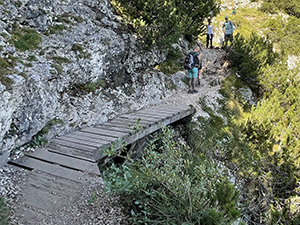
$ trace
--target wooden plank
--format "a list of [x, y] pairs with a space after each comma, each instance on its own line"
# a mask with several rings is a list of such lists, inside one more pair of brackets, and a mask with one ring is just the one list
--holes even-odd
[[147, 113], [153, 115], [162, 116], [167, 117], [176, 115], [175, 113], [169, 112], [164, 112], [151, 109], [145, 109], [139, 112], [140, 113]]
[[84, 145], [78, 144], [79, 143], [74, 143], [64, 140], [54, 139], [50, 141], [58, 145], [65, 146], [69, 147], [83, 150], [88, 151], [92, 151], [97, 148], [96, 147], [92, 147]]
[[97, 134], [104, 136], [112, 137], [117, 138], [126, 136], [127, 135], [121, 132], [113, 131], [111, 131], [99, 128], [91, 127], [88, 128], [82, 129], [81, 132], [86, 132], [90, 133]]
[[153, 114], [157, 114], [169, 116], [174, 116], [180, 113], [182, 111], [165, 111], [157, 109], [146, 109], [142, 111], [144, 112], [148, 112]]
[[155, 110], [157, 109], [164, 110], [169, 111], [167, 110], [174, 111], [183, 111], [188, 110], [191, 108], [189, 107], [176, 106], [168, 105], [157, 105], [157, 106], [152, 108]]
[[29, 206], [25, 203], [23, 201], [24, 197], [20, 197], [22, 198], [18, 200], [18, 203], [22, 202], [21, 203], [21, 204], [16, 205], [14, 208], [14, 215], [17, 215], [18, 217], [18, 224], [22, 224], [26, 225], [33, 224], [43, 224], [44, 219], [45, 219], [48, 212], [36, 209], [31, 206]]
[[142, 122], [145, 122], [149, 124], [157, 122], [157, 120], [155, 120], [155, 119], [143, 116], [139, 116], [135, 114], [131, 114], [127, 115], [123, 115], [118, 118], [123, 119], [129, 119], [137, 121], [140, 120], [140, 124]]
[[149, 117], [161, 119], [161, 120], [166, 118], [166, 115], [153, 114], [148, 112], [137, 112], [136, 115], [140, 115]]
[[79, 144], [92, 147], [96, 147], [97, 148], [103, 145], [103, 143], [99, 144], [101, 143], [96, 143], [89, 141], [83, 140], [79, 138], [67, 136], [59, 136], [61, 137], [56, 137], [56, 139], [70, 142], [75, 144]]
[[27, 207], [35, 209], [39, 209], [44, 211], [47, 212], [51, 211], [52, 208], [56, 208], [61, 205], [62, 205], [62, 197], [59, 196], [48, 192], [49, 191], [42, 190], [33, 187], [31, 188], [24, 188], [23, 190], [23, 194], [22, 201], [24, 201]]
[[104, 123], [104, 124], [97, 125], [95, 126], [106, 130], [108, 130], [122, 132], [126, 134], [130, 134], [132, 131], [132, 130], [128, 128], [118, 127], [112, 126], [109, 124]]
[[14, 165], [28, 168], [33, 170], [37, 170], [45, 172], [56, 176], [61, 177], [75, 181], [82, 183], [83, 183], [87, 182], [90, 178], [85, 174], [79, 171], [77, 171], [63, 167], [58, 165], [52, 164], [45, 162], [32, 158], [25, 156], [23, 157], [11, 162], [10, 163]]
[[[124, 116], [125, 117], [123, 118], [128, 118], [141, 119], [143, 121], [152, 122], [150, 123], [155, 123], [162, 120], [160, 119], [162, 118], [153, 117], [145, 115], [131, 114], [130, 115]], [[122, 119], [123, 117], [123, 116], [121, 117]]]
[[114, 137], [104, 136], [100, 134], [93, 133], [87, 132], [77, 131], [73, 133], [74, 135], [86, 137], [92, 138], [96, 140], [99, 140], [101, 142], [110, 142], [116, 140], [116, 137]]
[[130, 127], [131, 124], [125, 123], [118, 121], [110, 121], [105, 124], [116, 127], [128, 129], [132, 132], [132, 129]]
[[[127, 123], [131, 125], [133, 127], [137, 125], [138, 124], [138, 120], [133, 118], [117, 118], [110, 121], [112, 122], [116, 122]], [[139, 125], [145, 127], [149, 126], [152, 122], [146, 121], [141, 121], [143, 120], [139, 121]]]
[[[83, 135], [71, 133], [72, 134], [67, 135], [66, 137], [74, 139], [77, 139], [83, 141], [90, 142], [96, 144], [101, 144], [99, 145], [107, 144], [109, 141], [99, 139], [99, 138], [92, 137], [89, 135]], [[85, 134], [87, 133], [82, 133]]]
[[88, 161], [95, 162], [92, 152], [88, 152], [84, 150], [77, 149], [70, 147], [63, 146], [57, 145], [54, 143], [50, 142], [47, 146], [47, 149], [48, 151], [63, 155], [80, 159]]
[[80, 191], [81, 183], [67, 179], [66, 179], [59, 177], [40, 171], [33, 171], [26, 176], [26, 181], [22, 187], [27, 188], [36, 187], [34, 188], [42, 189], [48, 192], [58, 194], [56, 195], [65, 196], [75, 195]]
[[43, 150], [39, 150], [29, 154], [28, 156], [33, 158], [42, 160], [51, 163], [60, 165], [77, 170], [97, 175], [101, 175], [100, 174], [97, 164], [78, 159], [73, 158], [57, 154]]

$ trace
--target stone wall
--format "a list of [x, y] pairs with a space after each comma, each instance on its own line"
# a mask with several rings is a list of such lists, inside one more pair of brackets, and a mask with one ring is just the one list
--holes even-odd
[[[0, 83], [0, 167], [6, 162], [11, 151], [31, 141], [33, 137], [43, 133], [48, 139], [58, 134], [64, 134], [80, 127], [87, 126], [103, 122], [121, 113], [138, 109], [149, 104], [159, 103], [162, 99], [169, 96], [172, 92], [167, 87], [172, 81], [163, 74], [152, 68], [164, 59], [164, 54], [158, 50], [145, 51], [134, 36], [121, 25], [120, 18], [114, 15], [110, 4], [105, 0], [6, 0], [0, 2], [0, 36], [0, 57], [12, 66], [6, 74], [0, 78], [9, 78], [10, 84]], [[24, 31], [29, 28], [36, 30], [42, 39], [37, 49], [20, 50], [13, 45], [15, 30]]]

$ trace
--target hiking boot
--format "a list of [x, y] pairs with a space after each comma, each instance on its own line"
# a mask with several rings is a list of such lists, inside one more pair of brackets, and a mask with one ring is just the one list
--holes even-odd
[[197, 90], [193, 90], [192, 94], [193, 93], [198, 93], [198, 91]]
[[188, 90], [188, 94], [192, 94], [193, 92], [194, 91]]

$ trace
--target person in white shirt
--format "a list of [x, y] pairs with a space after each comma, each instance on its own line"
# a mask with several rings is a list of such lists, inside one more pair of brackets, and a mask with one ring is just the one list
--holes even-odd
[[210, 48], [213, 48], [212, 42], [213, 40], [213, 27], [211, 22], [211, 18], [208, 19], [207, 30], [207, 34], [206, 43], [206, 47], [207, 49], [210, 43]]

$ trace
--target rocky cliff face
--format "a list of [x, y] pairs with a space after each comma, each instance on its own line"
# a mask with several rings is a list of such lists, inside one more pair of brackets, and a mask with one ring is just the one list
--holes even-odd
[[130, 34], [120, 23], [107, 0], [0, 0], [0, 136], [0, 168], [6, 161], [11, 151], [40, 136], [45, 135], [48, 139], [58, 134], [65, 133], [83, 126], [87, 126], [103, 122], [118, 114], [137, 109], [149, 104], [157, 103], [173, 92], [167, 88], [173, 86], [172, 81], [163, 74], [151, 68], [163, 60], [164, 54], [157, 50], [145, 51], [137, 41], [135, 36]]

